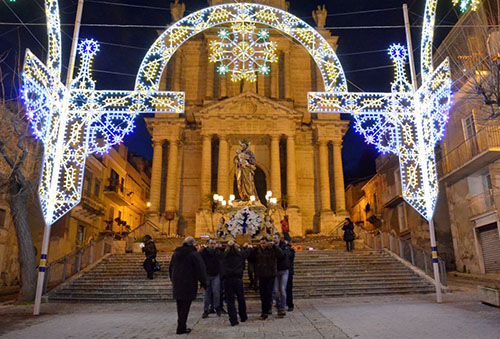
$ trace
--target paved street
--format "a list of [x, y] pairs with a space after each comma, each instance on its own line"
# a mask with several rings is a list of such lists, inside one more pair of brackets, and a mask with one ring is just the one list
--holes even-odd
[[497, 338], [500, 331], [500, 309], [479, 304], [472, 293], [454, 293], [445, 295], [445, 302], [440, 305], [434, 303], [433, 295], [390, 296], [375, 297], [338, 298], [319, 300], [297, 300], [295, 311], [288, 313], [285, 318], [279, 319], [274, 315], [267, 321], [258, 321], [259, 302], [249, 302], [250, 317], [248, 322], [232, 328], [226, 317], [217, 318], [214, 314], [208, 319], [201, 319], [202, 307], [201, 303], [194, 303], [188, 323], [194, 330], [189, 336], [175, 336], [176, 309], [174, 303], [130, 304], [44, 304], [42, 310], [44, 314], [38, 317], [31, 316], [31, 306], [0, 306], [0, 338], [35, 338], [39, 339], [52, 338], [173, 338], [177, 337], [202, 338], [418, 338]]

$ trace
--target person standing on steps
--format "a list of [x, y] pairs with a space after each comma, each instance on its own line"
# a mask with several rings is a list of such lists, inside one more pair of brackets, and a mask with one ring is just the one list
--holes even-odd
[[216, 248], [218, 243], [213, 239], [209, 239], [207, 242], [207, 247], [201, 250], [201, 256], [205, 264], [207, 272], [207, 287], [204, 293], [204, 311], [201, 318], [208, 318], [211, 304], [216, 312], [217, 316], [221, 316], [221, 300], [220, 296], [221, 284], [221, 277], [220, 273], [221, 269], [221, 257], [222, 252]]
[[247, 259], [250, 254], [251, 250], [246, 243], [243, 250], [232, 240], [230, 240], [223, 254], [222, 265], [223, 269], [225, 294], [226, 297], [227, 309], [231, 326], [235, 326], [239, 324], [235, 305], [235, 296], [238, 302], [238, 312], [241, 322], [245, 322], [248, 318], [246, 308], [246, 304], [243, 285], [243, 275], [246, 257]]
[[151, 236], [147, 235], [145, 235], [143, 241], [142, 252], [145, 254], [146, 258], [143, 264], [143, 266], [147, 273], [147, 278], [149, 279], [153, 279], [153, 272], [154, 264], [157, 254], [157, 250]]
[[206, 270], [204, 262], [196, 248], [196, 241], [193, 237], [189, 236], [184, 239], [182, 246], [175, 249], [169, 267], [169, 275], [172, 282], [173, 290], [173, 297], [176, 301], [177, 305], [178, 321], [176, 334], [183, 334], [190, 333], [191, 329], [187, 327], [186, 323], [192, 301], [196, 299], [199, 281], [202, 290], [206, 289], [207, 285], [206, 280]]
[[285, 240], [289, 242], [291, 241], [291, 239], [289, 233], [290, 232], [288, 216], [289, 215], [285, 215], [283, 220], [281, 220], [281, 224], [284, 241]]
[[350, 218], [346, 218], [343, 226], [342, 229], [344, 232], [343, 238], [346, 243], [346, 250], [349, 252], [353, 250], [354, 248], [354, 241], [355, 237], [354, 232], [354, 225]]
[[250, 256], [255, 260], [256, 272], [259, 279], [259, 288], [261, 303], [261, 313], [260, 320], [266, 320], [271, 309], [272, 305], [272, 295], [274, 287], [274, 281], [277, 274], [277, 264], [278, 260], [282, 259], [284, 255], [282, 250], [271, 242], [270, 243], [266, 237], [261, 237], [259, 247], [253, 249]]

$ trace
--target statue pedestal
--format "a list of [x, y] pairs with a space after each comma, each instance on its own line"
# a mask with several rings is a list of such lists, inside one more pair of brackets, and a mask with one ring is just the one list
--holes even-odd
[[[249, 242], [252, 236], [256, 238], [262, 229], [266, 213], [266, 207], [259, 203], [253, 203], [242, 201], [238, 202], [234, 202], [230, 207], [220, 209], [216, 212], [220, 212], [226, 221], [228, 235], [222, 238], [226, 241], [230, 238], [234, 238], [237, 242]], [[241, 239], [242, 235], [245, 239]]]

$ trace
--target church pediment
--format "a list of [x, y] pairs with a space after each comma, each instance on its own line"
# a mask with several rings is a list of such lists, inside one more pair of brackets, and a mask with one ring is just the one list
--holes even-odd
[[197, 113], [206, 119], [213, 116], [220, 117], [239, 117], [243, 116], [249, 118], [258, 116], [263, 117], [268, 116], [269, 118], [276, 117], [300, 118], [303, 114], [284, 104], [280, 103], [272, 99], [264, 97], [252, 92], [245, 92], [238, 95], [212, 104], [204, 108]]

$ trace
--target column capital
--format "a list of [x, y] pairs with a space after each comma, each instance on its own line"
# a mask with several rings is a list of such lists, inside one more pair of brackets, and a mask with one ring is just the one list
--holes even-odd
[[295, 140], [296, 134], [294, 133], [292, 134], [285, 134], [285, 136], [286, 138], [291, 140]]
[[334, 147], [342, 147], [343, 141], [341, 140], [332, 140], [332, 143]]
[[277, 140], [275, 139], [279, 140], [281, 139], [281, 135], [283, 134], [279, 134], [273, 133], [274, 134], [269, 134], [269, 135], [272, 140]]
[[201, 132], [200, 135], [204, 138], [211, 138], [214, 134], [215, 133], [209, 132]]
[[155, 139], [154, 138], [152, 143], [154, 148], [155, 147], [163, 146], [163, 145], [165, 141], [164, 139], [159, 140]]
[[323, 145], [327, 145], [331, 140], [324, 138], [318, 138], [317, 140], [317, 144], [321, 146]]
[[219, 139], [220, 140], [228, 140], [229, 136], [228, 134], [224, 133], [222, 134], [217, 134], [217, 136]]

